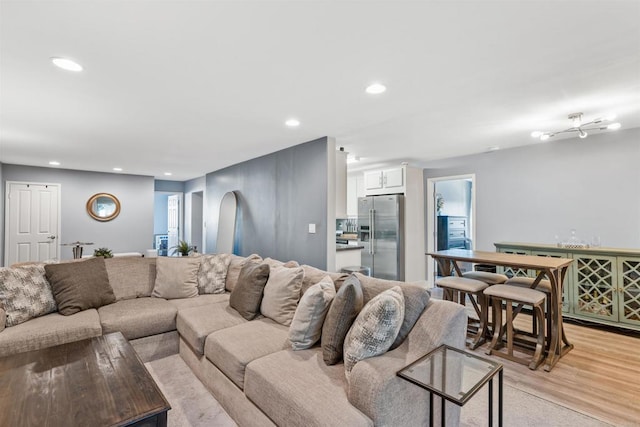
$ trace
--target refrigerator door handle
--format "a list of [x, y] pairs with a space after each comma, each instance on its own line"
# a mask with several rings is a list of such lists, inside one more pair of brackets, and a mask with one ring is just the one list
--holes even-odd
[[371, 209], [370, 212], [370, 227], [371, 231], [370, 242], [370, 252], [372, 255], [375, 254], [375, 209]]

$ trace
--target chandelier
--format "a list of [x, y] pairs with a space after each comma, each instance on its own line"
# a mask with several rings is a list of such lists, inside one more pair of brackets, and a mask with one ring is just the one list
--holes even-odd
[[610, 123], [615, 119], [615, 115], [595, 119], [587, 122], [583, 122], [583, 113], [581, 112], [569, 114], [568, 118], [572, 121], [572, 126], [566, 129], [557, 131], [535, 131], [531, 133], [531, 137], [538, 138], [542, 141], [545, 141], [554, 136], [565, 133], [569, 133], [576, 132], [581, 139], [588, 137], [588, 131], [599, 130], [616, 130], [621, 127], [621, 123]]

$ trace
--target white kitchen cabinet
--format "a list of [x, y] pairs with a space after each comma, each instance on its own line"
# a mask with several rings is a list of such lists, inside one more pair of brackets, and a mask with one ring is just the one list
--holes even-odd
[[347, 181], [347, 217], [354, 217], [358, 215], [358, 197], [365, 197], [364, 181], [364, 177], [363, 173], [358, 175], [354, 175], [348, 176]]
[[401, 194], [405, 192], [406, 183], [405, 174], [406, 174], [404, 165], [403, 167], [372, 171], [368, 171], [364, 173], [364, 182], [366, 195], [397, 194]]

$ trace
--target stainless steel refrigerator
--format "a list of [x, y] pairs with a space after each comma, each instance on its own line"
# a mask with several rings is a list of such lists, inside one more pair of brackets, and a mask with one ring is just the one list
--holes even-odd
[[384, 195], [382, 196], [371, 196], [358, 198], [358, 239], [360, 244], [364, 246], [361, 252], [361, 265], [369, 268], [372, 276], [378, 278], [404, 281], [404, 195]]

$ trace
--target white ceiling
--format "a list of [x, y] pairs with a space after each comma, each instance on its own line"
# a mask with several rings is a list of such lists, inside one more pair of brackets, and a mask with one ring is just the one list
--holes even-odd
[[[428, 160], [486, 151], [489, 146], [506, 148], [539, 142], [530, 137], [531, 130], [555, 130], [569, 127], [568, 113], [583, 111], [587, 119], [616, 112], [624, 128], [640, 127], [640, 1], [411, 1], [136, 1], [0, 1], [0, 163], [47, 166], [50, 160], [59, 160], [63, 168], [110, 172], [117, 165], [126, 173], [150, 175], [165, 179], [187, 180], [250, 158], [327, 135], [368, 164], [407, 161], [418, 166]], [[49, 62], [51, 56], [72, 57], [86, 68], [82, 73], [65, 72]], [[374, 80], [388, 85], [387, 93], [377, 96], [366, 95], [364, 88]], [[303, 123], [296, 129], [285, 128], [283, 122], [293, 116]], [[171, 179], [162, 175], [171, 170]]]

